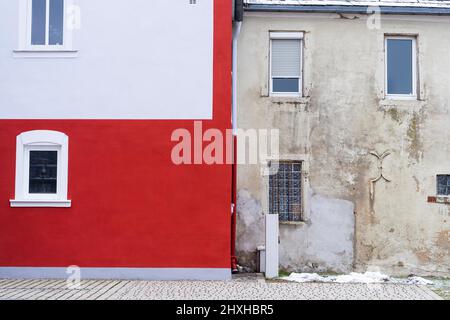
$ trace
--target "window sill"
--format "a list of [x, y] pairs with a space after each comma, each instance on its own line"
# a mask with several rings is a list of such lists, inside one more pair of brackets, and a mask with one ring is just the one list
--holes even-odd
[[417, 96], [415, 95], [398, 95], [390, 94], [392, 95], [387, 95], [385, 96], [385, 100], [403, 101], [417, 101]]
[[10, 206], [14, 208], [14, 207], [19, 208], [34, 208], [32, 207], [39, 208], [70, 208], [71, 206], [71, 200], [10, 200]]
[[402, 109], [409, 111], [412, 109], [413, 111], [417, 111], [421, 109], [426, 103], [427, 102], [423, 100], [411, 99], [399, 100], [388, 98], [379, 101], [379, 107], [384, 110], [388, 110], [393, 108]]
[[280, 225], [284, 225], [299, 226], [305, 226], [306, 224], [306, 222], [304, 221], [279, 221]]
[[440, 195], [442, 196], [437, 196], [436, 199], [436, 203], [441, 204], [450, 204], [450, 196], [444, 196]]
[[308, 110], [310, 105], [310, 97], [277, 97], [271, 96], [265, 98], [270, 103], [266, 104], [271, 108], [271, 111], [298, 112], [304, 112]]
[[269, 99], [274, 103], [288, 103], [292, 102], [301, 103], [307, 103], [311, 100], [310, 99], [309, 97], [304, 97], [299, 95], [295, 96], [280, 96], [272, 95], [267, 97], [265, 97]]
[[76, 58], [78, 55], [78, 50], [71, 50], [49, 49], [44, 49], [38, 50], [34, 49], [30, 49], [28, 50], [14, 50], [13, 53], [13, 57], [18, 58]]

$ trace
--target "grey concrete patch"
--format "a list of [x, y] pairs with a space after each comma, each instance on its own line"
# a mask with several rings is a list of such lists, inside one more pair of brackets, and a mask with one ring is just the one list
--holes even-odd
[[[331, 272], [346, 273], [352, 271], [355, 222], [353, 202], [344, 200], [327, 198], [319, 195], [311, 195], [309, 200], [310, 208], [304, 223], [293, 225], [280, 224], [280, 268], [287, 271], [302, 272]], [[260, 203], [247, 190], [240, 190], [238, 196], [238, 231], [237, 246], [239, 263], [254, 269], [256, 264], [256, 248], [264, 243], [264, 217]]]
[[296, 227], [290, 226], [281, 226], [280, 231], [281, 238], [280, 249], [280, 266], [290, 271], [315, 272], [321, 272], [332, 271], [341, 273], [345, 273], [351, 271], [353, 259], [354, 215], [354, 204], [348, 201], [336, 199], [329, 199], [315, 194], [311, 199], [311, 210], [309, 220], [305, 225]]

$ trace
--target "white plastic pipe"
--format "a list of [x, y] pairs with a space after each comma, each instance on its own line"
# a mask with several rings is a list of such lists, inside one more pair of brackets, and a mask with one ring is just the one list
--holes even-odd
[[279, 276], [279, 216], [276, 214], [265, 214], [265, 247], [266, 251], [265, 255], [266, 259], [265, 268], [266, 270], [265, 275], [267, 279], [276, 278]]
[[238, 42], [242, 24], [242, 22], [235, 22], [235, 26], [233, 30], [233, 42], [232, 65], [232, 124], [233, 134], [236, 135], [237, 133], [237, 73], [238, 65], [237, 67], [238, 61]]

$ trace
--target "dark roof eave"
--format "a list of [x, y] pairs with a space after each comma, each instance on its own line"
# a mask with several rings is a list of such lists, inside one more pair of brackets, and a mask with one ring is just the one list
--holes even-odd
[[[375, 7], [369, 6], [341, 5], [280, 5], [258, 4], [247, 4], [245, 7], [245, 11], [250, 12], [292, 12], [315, 13], [341, 13], [364, 14], [373, 13], [373, 8]], [[450, 15], [450, 8], [426, 7], [387, 6], [379, 6], [380, 12], [382, 14], [413, 15]]]

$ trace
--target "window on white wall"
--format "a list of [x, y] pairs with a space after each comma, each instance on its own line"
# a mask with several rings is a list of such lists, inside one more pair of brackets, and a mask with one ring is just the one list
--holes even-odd
[[21, 11], [19, 51], [25, 50], [42, 51], [64, 51], [71, 50], [71, 34], [66, 27], [66, 14], [67, 9], [71, 4], [73, 0], [19, 0]]
[[17, 137], [16, 148], [16, 176], [15, 199], [11, 201], [11, 206], [16, 207], [71, 207], [71, 201], [67, 199], [68, 169], [68, 138], [65, 134], [54, 131], [39, 130], [22, 133]]
[[270, 32], [270, 92], [272, 96], [302, 96], [302, 59], [303, 33], [299, 32]]
[[386, 85], [386, 95], [388, 98], [411, 99], [416, 99], [417, 95], [416, 91], [417, 83], [417, 67], [416, 38], [412, 37], [388, 36], [390, 37], [386, 37], [385, 49], [386, 53]]

